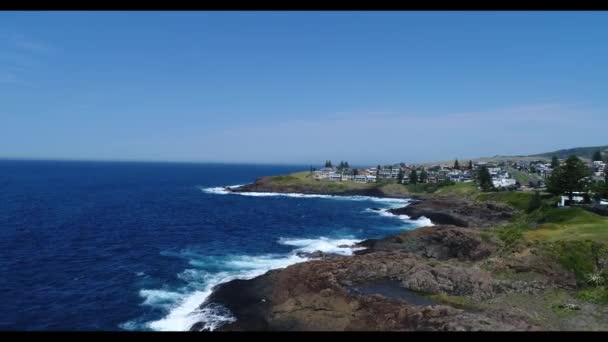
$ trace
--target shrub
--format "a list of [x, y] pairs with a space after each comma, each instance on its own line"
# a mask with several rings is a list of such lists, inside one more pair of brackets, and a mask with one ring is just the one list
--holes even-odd
[[531, 197], [529, 202], [528, 205], [527, 212], [529, 213], [541, 207], [543, 203], [539, 192], [535, 190], [535, 194]]
[[601, 272], [593, 272], [595, 273], [590, 273], [586, 275], [585, 274], [585, 279], [590, 285], [598, 287], [598, 286], [602, 286], [605, 282], [605, 280]]
[[601, 250], [601, 246], [589, 240], [583, 241], [557, 241], [548, 245], [549, 255], [556, 259], [561, 265], [575, 274], [579, 282], [586, 282], [586, 276], [595, 272], [597, 267], [597, 263], [598, 255]]
[[504, 243], [506, 248], [507, 247], [512, 247], [516, 245], [523, 237], [523, 232], [521, 228], [519, 227], [511, 227], [509, 228], [505, 228], [498, 231], [498, 236]]

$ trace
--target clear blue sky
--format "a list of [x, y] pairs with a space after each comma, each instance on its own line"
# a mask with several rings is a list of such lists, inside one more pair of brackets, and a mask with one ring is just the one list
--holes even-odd
[[346, 160], [352, 163], [416, 162], [508, 154], [528, 154], [569, 147], [608, 144], [608, 12], [0, 12], [0, 158], [37, 158], [304, 163]]

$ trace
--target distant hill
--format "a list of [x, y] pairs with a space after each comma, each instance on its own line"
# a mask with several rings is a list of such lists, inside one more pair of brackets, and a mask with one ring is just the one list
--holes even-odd
[[[490, 162], [494, 162], [508, 160], [516, 161], [517, 160], [530, 161], [538, 159], [550, 160], [553, 155], [557, 155], [559, 159], [565, 159], [571, 155], [590, 160], [596, 151], [600, 150], [604, 159], [608, 159], [608, 145], [603, 146], [579, 147], [559, 150], [551, 152], [542, 153], [530, 155], [516, 155], [508, 156], [496, 155], [492, 157], [470, 158], [464, 158], [460, 159], [461, 166], [468, 162], [468, 160], [472, 160], [475, 162], [483, 161]], [[423, 165], [429, 166], [438, 164], [447, 165], [453, 165], [454, 160], [447, 160], [449, 161], [419, 163]]]
[[532, 155], [528, 157], [539, 157], [550, 158], [554, 155], [558, 155], [558, 158], [562, 159], [566, 158], [571, 155], [587, 159], [591, 159], [593, 155], [597, 150], [601, 151], [604, 158], [608, 157], [608, 144], [603, 146], [581, 147], [567, 149], [563, 149], [551, 152], [544, 153]]

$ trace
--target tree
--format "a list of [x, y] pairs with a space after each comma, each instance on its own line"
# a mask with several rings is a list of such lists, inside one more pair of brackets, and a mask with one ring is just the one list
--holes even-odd
[[556, 155], [552, 156], [551, 165], [551, 166], [553, 169], [557, 168], [560, 164], [560, 162], [557, 156]]
[[457, 158], [454, 163], [454, 167], [452, 168], [456, 169], [460, 169], [459, 163]]
[[427, 173], [425, 169], [422, 169], [419, 177], [420, 181], [420, 183], [424, 183], [426, 182], [428, 177]]
[[477, 177], [477, 181], [483, 192], [484, 191], [489, 191], [494, 189], [494, 187], [492, 181], [491, 176], [486, 166], [482, 166], [479, 170]]
[[595, 161], [602, 161], [602, 158], [601, 151], [600, 150], [596, 151], [593, 155], [593, 156], [592, 160]]
[[357, 169], [353, 169], [353, 175], [356, 176], [360, 173], [359, 172]]
[[553, 170], [547, 181], [547, 190], [553, 194], [560, 195], [564, 193], [568, 194], [570, 201], [572, 200], [574, 192], [584, 191], [587, 185], [581, 180], [590, 173], [587, 167], [577, 156], [571, 155], [564, 163]]
[[344, 165], [345, 167], [346, 168], [350, 168], [349, 164], [346, 160]]
[[412, 169], [412, 170], [409, 176], [409, 183], [412, 184], [417, 184], [418, 180], [416, 169]]
[[594, 184], [593, 189], [594, 194], [595, 192], [594, 199], [599, 202], [599, 199], [605, 198], [608, 199], [608, 183], [604, 182], [598, 182]]
[[469, 160], [468, 167], [469, 170], [472, 170], [473, 168], [473, 164], [471, 160]]
[[332, 164], [330, 160], [326, 160], [325, 165], [325, 167], [331, 168], [332, 166]]
[[380, 179], [379, 175], [381, 166], [379, 165], [377, 165], [376, 172], [376, 182], [379, 182], [380, 180]]
[[528, 205], [527, 212], [529, 213], [541, 207], [542, 206], [542, 202], [541, 198], [540, 193], [539, 191], [535, 191], [534, 195], [531, 198]]
[[397, 177], [398, 183], [402, 183], [402, 181], [405, 175], [404, 176], [404, 171], [401, 169], [400, 169]]

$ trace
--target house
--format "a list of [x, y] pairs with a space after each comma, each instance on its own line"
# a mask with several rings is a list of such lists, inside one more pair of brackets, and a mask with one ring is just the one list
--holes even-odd
[[[363, 174], [359, 174], [355, 176], [354, 177], [353, 181], [357, 183], [367, 183], [367, 181], [368, 175]], [[375, 176], [374, 177], [375, 179]]]
[[493, 186], [496, 188], [502, 188], [515, 187], [516, 183], [516, 181], [515, 179], [507, 178], [500, 178], [496, 179], [492, 179]]
[[328, 179], [331, 181], [341, 181], [342, 179], [342, 175], [338, 173], [332, 172], [331, 174], [330, 172]]
[[572, 204], [580, 204], [584, 202], [583, 192], [573, 192], [573, 196], [572, 201], [571, 203], [568, 195], [562, 195], [560, 198], [560, 202], [558, 202], [558, 207], [563, 207], [568, 206]]
[[318, 179], [326, 179], [330, 177], [330, 174], [335, 173], [335, 171], [336, 169], [332, 167], [333, 168], [327, 167], [325, 167], [313, 172], [313, 178]]

